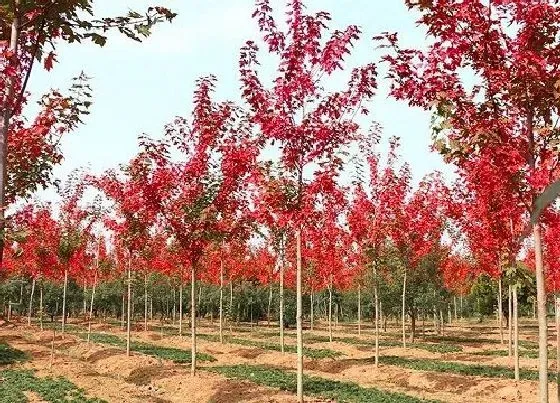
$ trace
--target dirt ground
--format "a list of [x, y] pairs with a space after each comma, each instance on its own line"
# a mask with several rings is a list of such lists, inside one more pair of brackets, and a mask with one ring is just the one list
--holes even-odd
[[[32, 359], [16, 366], [35, 369], [37, 376], [57, 375], [65, 377], [92, 396], [111, 402], [295, 402], [294, 394], [275, 389], [258, 386], [248, 381], [232, 380], [200, 369], [194, 379], [190, 376], [190, 367], [134, 353], [128, 358], [122, 349], [93, 343], [89, 344], [70, 334], [63, 339], [58, 336], [55, 341], [55, 354], [52, 370], [49, 366], [52, 332], [20, 325], [0, 327], [0, 341], [4, 340], [13, 347], [31, 353]], [[433, 399], [453, 403], [476, 402], [483, 403], [536, 401], [537, 382], [466, 376], [436, 372], [418, 371], [390, 365], [374, 366], [373, 350], [339, 341], [308, 344], [309, 348], [322, 348], [342, 352], [340, 358], [304, 359], [305, 374], [334, 380], [355, 382], [361, 386], [399, 392], [425, 399]], [[197, 343], [198, 351], [211, 354], [218, 360], [214, 363], [200, 363], [201, 368], [208, 365], [257, 364], [295, 370], [295, 354], [277, 352], [249, 346], [215, 342], [199, 339]], [[473, 355], [473, 353], [485, 350], [505, 349], [505, 346], [481, 341], [460, 343], [464, 351], [455, 353], [437, 353], [415, 348], [381, 347], [381, 355], [393, 355], [411, 358], [432, 359], [473, 364], [512, 366], [509, 357]], [[183, 337], [166, 334], [162, 337], [155, 324], [153, 332], [135, 331], [132, 339], [164, 346], [190, 350], [190, 338], [187, 328]], [[499, 340], [499, 333], [485, 330], [481, 336], [471, 325], [448, 329], [445, 335]], [[254, 328], [253, 332], [233, 331], [236, 338], [277, 343], [279, 338], [269, 334], [275, 328]], [[123, 332], [116, 325], [96, 324], [93, 329], [123, 336]], [[335, 332], [336, 336], [356, 337], [355, 331], [340, 326]], [[536, 369], [537, 359], [521, 358], [521, 368]], [[216, 329], [208, 323], [198, 328], [202, 334], [217, 334]], [[366, 328], [360, 338], [369, 343], [373, 340], [373, 332]], [[294, 332], [286, 332], [286, 344], [295, 344]], [[550, 387], [551, 402], [555, 402], [556, 390], [551, 382]], [[531, 340], [533, 330], [529, 329], [523, 336], [523, 340]], [[41, 401], [37, 396], [27, 394], [29, 402]], [[327, 332], [319, 330], [313, 334], [326, 336]], [[382, 338], [395, 340], [394, 336], [382, 334]], [[319, 402], [326, 401], [314, 399], [305, 401]]]

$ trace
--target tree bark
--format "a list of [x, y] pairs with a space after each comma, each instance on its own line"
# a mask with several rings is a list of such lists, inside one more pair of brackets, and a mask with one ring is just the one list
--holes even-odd
[[130, 345], [131, 323], [131, 262], [132, 256], [129, 256], [127, 263], [127, 332], [126, 349], [126, 353], [128, 357], [130, 354]]
[[[9, 104], [10, 101], [14, 100], [15, 92], [16, 79], [15, 75], [11, 75], [7, 81], [6, 88], [6, 100], [2, 106], [2, 122], [0, 126], [0, 235], [0, 265], [3, 261], [3, 255], [5, 240], [5, 220], [6, 204], [5, 195], [7, 184], [7, 175], [8, 135], [9, 123], [14, 109]], [[14, 17], [11, 24], [11, 29], [9, 49], [13, 54], [11, 62], [17, 60], [18, 42], [20, 31], [20, 9], [19, 11], [20, 0], [13, 0], [14, 8]]]
[[546, 296], [544, 266], [542, 260], [542, 249], [541, 240], [540, 227], [538, 224], [533, 227], [536, 274], [537, 296], [537, 308], [539, 332], [539, 362], [538, 366], [539, 370], [539, 403], [548, 403], [548, 363], [547, 328]]
[[182, 276], [181, 278], [179, 288], [179, 336], [182, 337], [182, 333], [183, 327], [182, 328], [183, 316], [183, 285], [182, 280], [183, 282]]
[[297, 397], [298, 403], [303, 403], [303, 334], [302, 311], [302, 254], [301, 225], [296, 230], [296, 310], [296, 324], [297, 358]]
[[456, 296], [453, 297], [454, 309], [454, 317], [455, 323], [458, 319], [457, 310], [457, 301]]
[[125, 328], [125, 297], [126, 293], [123, 291], [122, 297], [121, 316], [121, 328], [124, 332]]
[[560, 295], [556, 295], [555, 300], [555, 306], [556, 328], [556, 372], [557, 394], [557, 399], [560, 403]]
[[68, 271], [66, 268], [64, 271], [64, 275], [63, 296], [62, 317], [62, 321], [61, 330], [62, 338], [64, 338], [65, 329], [66, 317], [66, 296], [67, 292], [68, 276]]
[[379, 337], [380, 305], [378, 293], [377, 270], [377, 265], [375, 259], [373, 263], [374, 285], [374, 300], [375, 322], [375, 366], [378, 367], [379, 365]]
[[279, 322], [280, 338], [281, 352], [284, 353], [284, 255], [285, 239], [283, 233], [282, 236], [280, 246], [280, 264], [279, 283], [280, 291], [279, 300]]
[[312, 333], [314, 329], [314, 302], [313, 291], [313, 287], [311, 288], [310, 299], [310, 329]]
[[514, 362], [515, 380], [519, 381], [520, 377], [519, 358], [519, 340], [518, 317], [518, 300], [517, 285], [512, 286], [512, 294], [513, 326], [513, 340], [514, 358]]
[[32, 312], [33, 304], [33, 300], [35, 288], [36, 280], [34, 276], [32, 280], [32, 285], [30, 299], [29, 303], [28, 322], [28, 326], [31, 326]]
[[94, 282], [94, 283], [92, 287], [92, 293], [91, 297], [89, 313], [88, 320], [88, 332], [87, 339], [88, 345], [90, 341], [91, 329], [92, 317], [93, 311], [94, 297], [96, 290], [96, 279], [95, 277]]
[[500, 275], [498, 279], [498, 325], [499, 327], [501, 344], [504, 344], [503, 323], [503, 310], [502, 289], [502, 281], [501, 272]]
[[272, 281], [269, 281], [269, 294], [267, 312], [267, 326], [270, 326], [271, 308], [273, 297], [272, 285]]
[[39, 315], [40, 325], [40, 330], [43, 331], [43, 281], [41, 278], [40, 295], [40, 299], [39, 303], [40, 303], [39, 311], [40, 317]]
[[403, 281], [402, 306], [402, 336], [403, 348], [406, 348], [406, 290], [407, 274], [405, 270], [404, 274]]
[[144, 332], [148, 332], [148, 284], [147, 273], [145, 273], [144, 276]]
[[332, 294], [332, 274], [329, 278], [329, 288], [328, 286], [329, 294], [329, 300], [328, 319], [329, 340], [332, 344]]
[[223, 279], [223, 259], [221, 259], [220, 264], [220, 287], [219, 308], [219, 335], [220, 343], [223, 343]]
[[444, 325], [443, 311], [440, 308], [439, 314], [440, 312], [440, 321], [441, 333], [443, 336], [445, 332]]
[[173, 287], [173, 293], [172, 291], [173, 296], [172, 315], [172, 324], [174, 327], [176, 320], [176, 294], [175, 287]]
[[194, 377], [196, 368], [196, 300], [195, 296], [196, 274], [195, 265], [194, 262], [191, 266], [191, 376]]
[[508, 357], [512, 358], [512, 334], [513, 332], [512, 313], [513, 304], [512, 299], [512, 287], [510, 284], [508, 287]]
[[358, 327], [358, 335], [361, 336], [361, 288], [359, 284], [358, 289], [358, 305], [357, 309]]

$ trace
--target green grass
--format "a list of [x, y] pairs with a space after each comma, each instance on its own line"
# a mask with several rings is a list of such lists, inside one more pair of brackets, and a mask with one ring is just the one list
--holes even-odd
[[[444, 343], [430, 343], [417, 342], [413, 343], [407, 343], [407, 347], [424, 350], [436, 353], [444, 353], [459, 352], [463, 351], [462, 347], [456, 344]], [[367, 346], [375, 346], [375, 341], [361, 339], [357, 337], [337, 337], [333, 336], [333, 341], [336, 341], [354, 345]], [[304, 336], [304, 341], [308, 343], [327, 342], [330, 340], [328, 336], [314, 335]], [[403, 344], [402, 342], [393, 340], [380, 339], [378, 344], [382, 347], [397, 347]]]
[[[468, 376], [475, 376], [491, 378], [503, 378], [514, 379], [514, 370], [510, 368], [501, 366], [477, 365], [472, 365], [453, 362], [448, 362], [439, 360], [406, 358], [397, 356], [380, 356], [380, 362], [384, 364], [393, 365], [404, 368], [423, 371], [453, 373]], [[520, 369], [520, 379], [529, 380], [538, 380], [538, 372], [534, 370], [524, 369]], [[555, 374], [550, 373], [549, 378], [551, 381], [555, 379]]]
[[[507, 350], [483, 350], [485, 351], [474, 352], [473, 355], [488, 356], [499, 356], [503, 357], [509, 355]], [[538, 350], [519, 350], [519, 356], [525, 358], [531, 358], [535, 359], [538, 358]], [[548, 355], [548, 359], [552, 359], [556, 358], [556, 354], [554, 350], [549, 350]]]
[[[263, 342], [254, 340], [242, 339], [228, 336], [224, 336], [224, 341], [228, 343], [260, 348], [266, 350], [277, 351], [281, 351], [281, 345], [278, 343]], [[304, 356], [314, 359], [331, 358], [335, 358], [344, 355], [340, 352], [327, 349], [316, 349], [304, 347], [303, 352]], [[197, 336], [202, 339], [216, 342], [220, 340], [218, 335], [200, 334]], [[286, 352], [296, 353], [298, 348], [294, 345], [289, 345], [285, 344], [284, 348]]]
[[[336, 381], [317, 377], [304, 376], [304, 384], [303, 386], [305, 394], [333, 400], [337, 402], [356, 402], [400, 403], [438, 402], [432, 401], [424, 400], [400, 393], [384, 391], [378, 389], [361, 387], [356, 383]], [[292, 392], [296, 392], [296, 376], [294, 372], [254, 365], [242, 365], [223, 366], [207, 368], [208, 370], [219, 373], [229, 378], [249, 380], [257, 384]]]
[[28, 355], [24, 352], [13, 348], [9, 345], [3, 342], [0, 342], [0, 365], [6, 365], [21, 361], [28, 359]]
[[0, 372], [0, 403], [26, 403], [28, 400], [24, 393], [25, 391], [34, 392], [47, 402], [59, 403], [68, 402], [91, 403], [102, 403], [105, 401], [95, 398], [88, 398], [83, 390], [78, 388], [68, 380], [62, 377], [54, 378], [49, 377], [45, 378], [37, 378], [32, 371], [26, 370], [4, 370]]
[[[130, 345], [131, 352], [132, 351], [171, 361], [178, 363], [186, 363], [191, 361], [191, 352], [187, 350], [165, 347], [148, 343], [132, 341], [131, 340]], [[103, 333], [91, 333], [91, 341], [98, 343], [114, 345], [122, 348], [126, 348], [126, 340], [114, 335]], [[196, 357], [198, 361], [215, 361], [215, 358], [210, 355], [205, 353], [197, 352]], [[83, 339], [87, 339], [87, 334], [82, 333], [78, 336]]]

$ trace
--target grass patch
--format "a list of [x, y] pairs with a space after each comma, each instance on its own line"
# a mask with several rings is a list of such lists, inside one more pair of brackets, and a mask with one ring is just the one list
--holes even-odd
[[[400, 393], [384, 391], [373, 388], [364, 388], [355, 383], [337, 381], [316, 377], [312, 377], [304, 375], [303, 384], [305, 395], [311, 395], [340, 402], [357, 402], [400, 403], [438, 402], [420, 399]], [[223, 366], [207, 368], [208, 370], [219, 373], [230, 378], [249, 380], [257, 384], [292, 392], [296, 392], [296, 376], [295, 372], [255, 365], [242, 365]]]
[[29, 401], [23, 392], [33, 392], [37, 394], [45, 401], [58, 403], [63, 402], [98, 403], [105, 403], [104, 401], [96, 398], [88, 398], [83, 390], [77, 387], [72, 383], [63, 377], [53, 378], [49, 377], [45, 378], [37, 378], [31, 370], [4, 370], [0, 372], [0, 403], [24, 403]]
[[[406, 358], [397, 356], [380, 356], [380, 363], [416, 370], [438, 372], [453, 373], [468, 376], [475, 376], [491, 378], [502, 378], [515, 379], [514, 370], [507, 367], [482, 365], [472, 365], [453, 362], [448, 362], [439, 360]], [[529, 380], [538, 380], [538, 371], [520, 368], [520, 379]], [[555, 373], [549, 373], [549, 381], [555, 380]]]
[[[473, 355], [486, 356], [497, 356], [504, 357], [509, 355], [507, 350], [486, 350], [472, 353]], [[538, 358], [538, 350], [519, 350], [519, 356], [525, 358], [531, 358], [535, 359]], [[552, 359], [556, 358], [556, 354], [554, 350], [549, 350], [548, 355], [548, 359]]]
[[[281, 351], [281, 345], [278, 343], [263, 342], [252, 340], [236, 338], [237, 337], [224, 336], [224, 341], [228, 343], [260, 348], [266, 350], [277, 351]], [[327, 349], [318, 349], [308, 348], [304, 346], [303, 351], [303, 355], [309, 358], [315, 359], [330, 358], [335, 358], [344, 355], [340, 352]], [[202, 339], [215, 342], [219, 341], [219, 336], [206, 334], [196, 335]], [[284, 344], [284, 349], [286, 352], [295, 353], [297, 352], [297, 346]]]
[[[178, 363], [186, 363], [191, 362], [191, 352], [187, 350], [165, 347], [148, 343], [132, 341], [130, 343], [130, 350], [136, 352], [171, 361]], [[91, 333], [91, 341], [98, 343], [114, 345], [122, 348], [126, 348], [126, 340], [114, 335], [103, 333]], [[197, 360], [210, 362], [215, 361], [215, 358], [210, 355], [205, 353], [197, 352], [196, 356]], [[82, 333], [78, 336], [83, 339], [87, 339], [87, 334]]]
[[20, 350], [15, 349], [6, 343], [0, 341], [0, 365], [6, 365], [21, 361], [28, 360], [28, 355], [24, 352]]

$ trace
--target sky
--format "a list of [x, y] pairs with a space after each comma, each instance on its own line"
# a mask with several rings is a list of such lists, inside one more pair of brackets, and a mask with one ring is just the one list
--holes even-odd
[[[246, 40], [260, 40], [256, 22], [251, 17], [255, 0], [96, 0], [94, 9], [96, 18], [124, 14], [130, 9], [141, 11], [156, 3], [171, 9], [179, 15], [171, 24], [163, 23], [155, 27], [152, 35], [142, 43], [136, 43], [117, 33], [110, 35], [107, 45], [101, 48], [93, 44], [59, 44], [56, 51], [58, 62], [51, 72], [35, 69], [28, 88], [35, 99], [52, 88], [66, 89], [70, 86], [72, 78], [84, 71], [91, 79], [94, 101], [90, 114], [79, 128], [66, 136], [62, 142], [64, 161], [55, 171], [55, 176], [62, 180], [75, 168], [88, 167], [94, 173], [100, 173], [121, 163], [125, 163], [138, 151], [137, 138], [140, 134], [161, 135], [164, 125], [178, 115], [186, 116], [190, 115], [195, 79], [214, 73], [218, 79], [216, 97], [220, 100], [239, 100], [238, 56], [240, 48]], [[307, 11], [329, 11], [332, 17], [330, 28], [344, 29], [348, 24], [358, 25], [362, 31], [362, 37], [346, 60], [348, 68], [379, 59], [381, 52], [370, 38], [384, 31], [397, 32], [405, 46], [425, 47], [426, 37], [422, 29], [415, 24], [418, 15], [408, 10], [403, 0], [307, 0]], [[369, 108], [371, 112], [364, 126], [376, 120], [383, 128], [383, 149], [389, 136], [401, 137], [403, 159], [410, 164], [415, 182], [433, 170], [442, 170], [447, 178], [451, 177], [451, 169], [443, 164], [440, 156], [430, 151], [431, 135], [429, 113], [388, 97], [388, 84], [384, 78], [384, 67], [380, 66], [380, 90]], [[284, 21], [286, 0], [270, 0], [279, 21]], [[263, 78], [273, 74], [274, 60], [266, 58], [262, 51]], [[345, 72], [327, 81], [334, 88], [342, 88], [349, 77]], [[55, 200], [54, 191], [39, 192], [39, 199]]]

